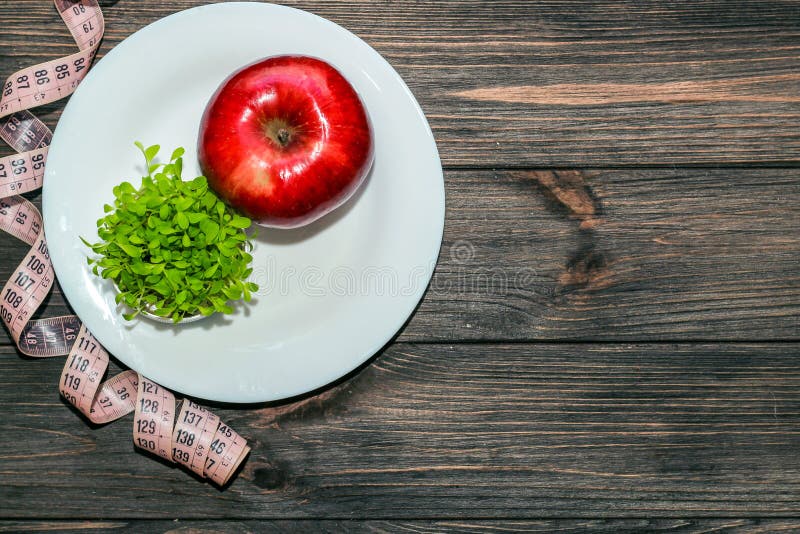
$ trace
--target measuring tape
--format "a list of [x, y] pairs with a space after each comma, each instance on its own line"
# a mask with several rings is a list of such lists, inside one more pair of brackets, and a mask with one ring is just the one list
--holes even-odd
[[30, 251], [0, 292], [0, 315], [20, 351], [28, 356], [39, 357], [67, 356], [59, 384], [59, 393], [93, 423], [104, 424], [134, 412], [133, 440], [135, 445], [171, 462], [175, 462], [220, 485], [226, 484], [250, 451], [246, 441], [211, 412], [188, 400], [177, 401], [172, 393], [133, 370], [127, 370], [103, 382], [110, 356], [75, 315], [30, 320], [53, 286], [55, 278], [43, 230], [41, 214], [35, 206], [20, 195], [42, 186], [48, 146], [52, 138], [51, 130], [28, 110], [70, 95], [85, 76], [97, 51], [104, 29], [102, 12], [96, 0], [53, 0], [79, 48], [74, 54], [17, 71], [5, 81], [0, 98], [0, 137], [20, 153], [0, 159], [0, 229], [29, 244]]

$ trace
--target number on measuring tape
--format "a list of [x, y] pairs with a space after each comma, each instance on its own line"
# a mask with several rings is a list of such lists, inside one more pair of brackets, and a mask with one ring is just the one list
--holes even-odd
[[72, 355], [70, 364], [70, 368], [76, 369], [82, 371], [80, 372], [85, 372], [87, 369], [89, 364], [89, 360], [78, 355]]
[[81, 382], [80, 376], [72, 375], [68, 374], [64, 376], [64, 385], [74, 390], [77, 390]]
[[196, 413], [187, 411], [184, 415], [184, 422], [189, 424], [198, 425], [202, 421], [203, 417]]
[[147, 413], [155, 413], [158, 411], [158, 407], [159, 403], [156, 401], [149, 399], [141, 399], [140, 402], [141, 407], [141, 411]]
[[173, 449], [173, 455], [177, 461], [179, 461], [183, 463], [188, 463], [190, 460], [190, 456], [188, 452], [174, 448]]
[[26, 266], [34, 272], [40, 275], [44, 273], [46, 266], [35, 254], [30, 256]]
[[53, 286], [53, 273], [46, 242], [43, 236], [41, 213], [20, 194], [41, 188], [52, 131], [28, 109], [58, 100], [70, 94], [85, 76], [96, 53], [104, 28], [102, 13], [96, 0], [54, 0], [55, 5], [79, 48], [78, 52], [13, 72], [0, 87], [0, 137], [18, 153], [0, 158], [0, 228], [30, 245], [30, 250], [0, 292], [0, 315], [21, 352], [34, 357], [67, 356], [59, 382], [60, 394], [92, 422], [102, 425], [134, 411], [134, 444], [167, 460], [177, 462], [223, 486], [250, 452], [245, 440], [220, 422], [218, 417], [190, 401], [183, 403], [177, 414], [174, 394], [128, 369], [103, 382], [110, 356], [74, 315], [30, 320]]
[[177, 437], [176, 442], [190, 446], [194, 443], [195, 437], [196, 437], [194, 433], [190, 433], [181, 429], [177, 433]]
[[137, 423], [137, 432], [151, 434], [155, 434], [156, 430], [156, 424], [154, 420], [139, 420], [135, 423]]
[[30, 290], [32, 286], [33, 286], [37, 281], [23, 271], [18, 271], [13, 282], [21, 288], [26, 291]]

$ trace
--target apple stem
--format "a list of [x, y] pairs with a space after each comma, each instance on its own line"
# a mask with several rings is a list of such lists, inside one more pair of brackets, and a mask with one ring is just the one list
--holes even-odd
[[277, 139], [281, 145], [285, 147], [290, 141], [291, 133], [285, 128], [280, 128], [277, 134]]

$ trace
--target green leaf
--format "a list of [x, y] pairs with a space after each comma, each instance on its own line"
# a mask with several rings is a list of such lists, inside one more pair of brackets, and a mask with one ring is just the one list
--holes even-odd
[[186, 215], [189, 220], [190, 224], [196, 224], [200, 222], [208, 219], [208, 215], [204, 213], [198, 212], [187, 212]]
[[230, 225], [235, 228], [244, 229], [248, 228], [251, 224], [251, 220], [249, 218], [237, 215], [230, 221]]
[[190, 188], [196, 191], [205, 190], [207, 187], [207, 179], [203, 176], [199, 176], [188, 182]]
[[137, 304], [137, 299], [135, 295], [131, 293], [127, 293], [123, 299], [123, 302], [130, 307], [135, 309]]
[[167, 306], [163, 307], [160, 307], [155, 309], [153, 313], [158, 316], [163, 317], [169, 317], [172, 313], [174, 308], [171, 306]]
[[203, 316], [208, 316], [212, 315], [215, 311], [214, 307], [209, 307], [201, 305], [198, 305], [198, 309]]
[[136, 192], [135, 188], [134, 188], [130, 182], [125, 181], [121, 183], [120, 183], [118, 187], [119, 188], [120, 196], [123, 196], [127, 194], [132, 194]]
[[166, 197], [172, 194], [173, 188], [169, 180], [162, 174], [157, 174], [155, 178], [156, 178], [156, 186], [160, 194]]
[[175, 301], [177, 304], [181, 304], [185, 302], [189, 296], [189, 292], [186, 290], [181, 290], [176, 294]]
[[133, 262], [130, 267], [131, 271], [135, 274], [142, 275], [148, 275], [152, 273], [152, 268], [149, 263]]
[[220, 253], [227, 258], [230, 258], [234, 256], [236, 252], [236, 248], [228, 246], [227, 243], [223, 242], [218, 244], [219, 250]]
[[163, 198], [161, 196], [153, 194], [146, 195], [148, 196], [143, 196], [140, 200], [146, 205], [147, 209], [151, 210], [161, 206], [163, 202]]
[[219, 233], [220, 227], [217, 223], [209, 219], [207, 219], [200, 222], [200, 227], [201, 231], [205, 234], [205, 242], [207, 245], [213, 243], [216, 239]]
[[120, 242], [116, 244], [128, 255], [132, 257], [137, 258], [141, 257], [142, 251], [139, 247], [135, 247], [135, 246]]
[[168, 281], [172, 283], [174, 287], [179, 287], [183, 284], [184, 275], [183, 271], [176, 269], [168, 269], [164, 271], [164, 275]]
[[238, 286], [232, 286], [224, 289], [224, 293], [228, 299], [233, 300], [238, 300], [242, 298], [242, 289]]
[[182, 197], [184, 198], [179, 198], [175, 200], [175, 205], [178, 211], [186, 211], [194, 205], [196, 201], [194, 198], [188, 197]]
[[122, 270], [121, 268], [107, 268], [102, 271], [101, 276], [102, 278], [106, 279], [110, 278], [112, 279], [117, 278]]
[[218, 264], [215, 264], [205, 270], [203, 274], [203, 278], [208, 279], [212, 277], [216, 272], [218, 268]]
[[189, 227], [189, 222], [188, 218], [185, 213], [179, 211], [173, 220], [181, 229], [185, 230]]
[[172, 294], [172, 289], [169, 285], [166, 279], [161, 279], [160, 281], [152, 286], [152, 289], [156, 291], [160, 294], [164, 296], [168, 296]]
[[160, 145], [155, 144], [151, 146], [144, 150], [144, 154], [148, 164], [155, 158], [158, 153], [160, 149]]

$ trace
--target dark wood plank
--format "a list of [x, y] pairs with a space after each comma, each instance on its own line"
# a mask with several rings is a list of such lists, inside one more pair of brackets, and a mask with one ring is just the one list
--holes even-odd
[[[691, 2], [556, 2], [456, 0], [428, 2], [401, 0], [389, 2], [294, 0], [287, 4], [317, 13], [355, 32], [383, 54], [406, 80], [428, 115], [446, 165], [533, 166], [579, 166], [720, 163], [798, 163], [800, 157], [800, 6], [795, 2], [762, 2], [711, 0]], [[7, 75], [16, 68], [71, 52], [75, 49], [48, 0], [0, 2], [0, 73]], [[134, 31], [170, 13], [203, 3], [207, 0], [122, 0], [105, 9], [108, 29], [101, 55]], [[55, 123], [58, 112], [47, 115]]]
[[800, 335], [800, 170], [701, 170], [461, 172], [448, 174], [446, 233], [437, 271], [428, 294], [404, 334], [403, 340], [571, 339], [608, 340], [795, 339]]
[[7, 448], [0, 455], [0, 497], [4, 518], [106, 519], [125, 518], [212, 518], [447, 519], [460, 518], [724, 517], [791, 516], [800, 514], [800, 344], [737, 344], [620, 345], [586, 344], [441, 345], [395, 344], [358, 376], [316, 397], [284, 406], [217, 407], [221, 416], [250, 440], [255, 450], [237, 480], [224, 492], [133, 451], [128, 420], [93, 430], [59, 401], [55, 385], [61, 364], [59, 360], [33, 361], [19, 358], [6, 347], [0, 356], [0, 419]]
[[[695, 170], [497, 171], [447, 171], [446, 176], [448, 207], [444, 243], [434, 279], [419, 309], [399, 339], [407, 341], [514, 340], [607, 340], [800, 339], [800, 169], [764, 169], [760, 170]], [[0, 236], [0, 280], [7, 279], [26, 252], [21, 243], [8, 236]], [[68, 312], [60, 294], [54, 294], [43, 314], [50, 316]], [[260, 279], [266, 299], [275, 284]], [[396, 290], [406, 290], [412, 281], [396, 280]], [[384, 273], [387, 292], [392, 286], [390, 273]]]
[[800, 521], [789, 519], [694, 519], [569, 520], [384, 520], [380, 521], [370, 520], [249, 520], [243, 521], [177, 520], [57, 521], [0, 521], [0, 532], [32, 532], [49, 531], [161, 533], [210, 534], [214, 533], [239, 534], [258, 532], [293, 533], [322, 532], [374, 533], [407, 532], [422, 534], [456, 532], [467, 534], [488, 532], [495, 533], [517, 533], [522, 532], [553, 533], [637, 533], [653, 531], [675, 534], [703, 534], [711, 532], [723, 532], [729, 534], [758, 533], [800, 530]]

